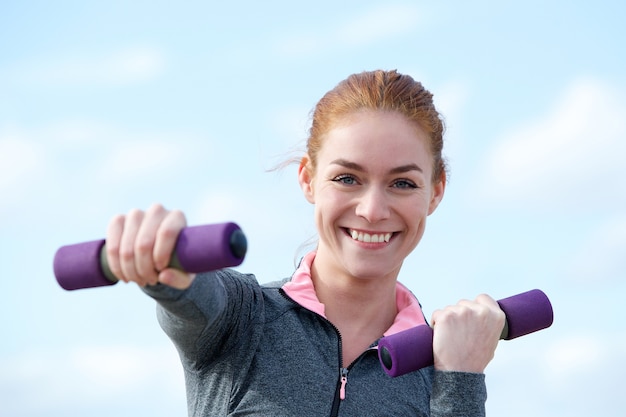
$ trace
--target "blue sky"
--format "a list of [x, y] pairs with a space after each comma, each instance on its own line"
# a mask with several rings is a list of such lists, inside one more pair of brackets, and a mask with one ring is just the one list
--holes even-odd
[[625, 6], [619, 1], [487, 2], [319, 1], [223, 2], [167, 1], [4, 2], [0, 6], [0, 237], [5, 299], [0, 304], [0, 414], [14, 416], [185, 416], [184, 382], [176, 353], [156, 322], [153, 302], [131, 284], [67, 293], [55, 283], [51, 262], [58, 246], [103, 237], [110, 217], [157, 202], [186, 211], [190, 225], [235, 220], [249, 236], [249, 253], [239, 270], [255, 273], [261, 283], [289, 275], [304, 243], [314, 235], [312, 209], [300, 194], [294, 166], [275, 173], [266, 171], [302, 148], [312, 106], [327, 90], [351, 73], [381, 68], [409, 73], [431, 90], [447, 122], [446, 151], [452, 174], [442, 206], [431, 216], [423, 242], [407, 261], [400, 278], [419, 298], [428, 317], [434, 309], [486, 292], [498, 299], [534, 288], [544, 289], [552, 301], [556, 320], [550, 329], [501, 344], [487, 371], [490, 416], [620, 416], [622, 375], [626, 368], [626, 329], [621, 308], [626, 291], [626, 110]]

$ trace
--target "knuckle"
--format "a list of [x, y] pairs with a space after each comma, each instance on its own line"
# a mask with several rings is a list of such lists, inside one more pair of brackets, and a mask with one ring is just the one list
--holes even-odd
[[135, 243], [135, 252], [139, 255], [144, 255], [151, 254], [153, 246], [153, 241], [148, 238], [144, 237], [142, 238], [138, 238]]
[[175, 220], [177, 224], [182, 224], [182, 225], [186, 224], [186, 218], [184, 214], [181, 210], [177, 209], [173, 209], [175, 210], [171, 210], [168, 214], [170, 216]]
[[162, 227], [158, 229], [157, 234], [157, 239], [165, 241], [173, 240], [177, 238], [179, 233], [180, 233], [180, 229], [176, 227], [170, 226], [166, 226], [168, 227]]
[[116, 229], [123, 226], [125, 222], [125, 215], [121, 214], [118, 214], [111, 218], [109, 222], [109, 229]]
[[135, 253], [133, 249], [131, 248], [120, 248], [119, 252], [119, 256], [122, 261], [125, 262], [129, 262], [134, 261]]
[[106, 244], [106, 253], [109, 259], [115, 259], [118, 257], [120, 249], [119, 244], [118, 242], [110, 241], [112, 242], [107, 241]]
[[136, 209], [131, 209], [126, 216], [127, 220], [136, 220], [140, 219], [144, 216], [144, 212], [142, 210], [138, 209], [134, 208]]
[[487, 295], [489, 294], [481, 293], [483, 294], [479, 294], [476, 298], [476, 302], [483, 303], [493, 303], [494, 301], [491, 296]]
[[151, 205], [147, 211], [147, 213], [151, 214], [152, 215], [160, 215], [166, 213], [166, 209], [165, 208], [162, 204], [158, 203], [155, 203]]

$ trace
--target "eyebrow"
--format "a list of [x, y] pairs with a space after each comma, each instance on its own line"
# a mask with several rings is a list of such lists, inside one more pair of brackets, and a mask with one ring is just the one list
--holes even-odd
[[[402, 165], [394, 168], [389, 171], [390, 174], [396, 174], [405, 173], [411, 171], [417, 171], [423, 174], [423, 170], [418, 165], [414, 163], [409, 163], [411, 164]], [[344, 159], [337, 159], [333, 161], [332, 160], [331, 164], [339, 165], [349, 169], [351, 169], [362, 172], [366, 171], [362, 166], [354, 162], [349, 161]]]

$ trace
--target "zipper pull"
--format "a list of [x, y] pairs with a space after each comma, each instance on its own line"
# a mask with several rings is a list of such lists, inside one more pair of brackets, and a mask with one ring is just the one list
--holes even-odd
[[345, 399], [346, 395], [345, 389], [347, 382], [348, 369], [344, 368], [341, 368], [340, 373], [341, 386], [340, 389], [340, 399], [343, 400]]

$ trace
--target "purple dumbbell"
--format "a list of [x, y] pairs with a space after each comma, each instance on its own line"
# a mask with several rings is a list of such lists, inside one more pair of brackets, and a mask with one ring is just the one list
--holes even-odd
[[[247, 249], [247, 239], [237, 224], [229, 222], [225, 223], [188, 227], [181, 230], [173, 253], [168, 266], [192, 273], [205, 272], [240, 265], [244, 259]], [[60, 247], [55, 254], [53, 265], [54, 273], [60, 286], [67, 290], [71, 290], [111, 285], [115, 284], [118, 280], [110, 270], [107, 260], [104, 239]]]
[[[433, 338], [433, 330], [427, 325], [420, 325], [392, 335], [381, 338], [378, 345], [379, 359], [384, 370], [389, 376], [396, 377], [432, 365], [434, 361], [432, 348]], [[500, 338], [504, 340], [510, 340], [551, 326], [553, 319], [553, 310], [549, 298], [541, 291], [537, 289], [509, 297], [498, 301], [500, 307], [506, 316], [505, 325]]]

